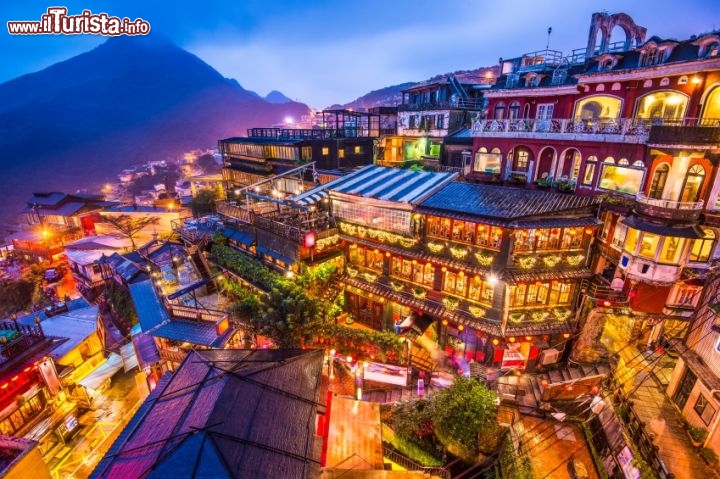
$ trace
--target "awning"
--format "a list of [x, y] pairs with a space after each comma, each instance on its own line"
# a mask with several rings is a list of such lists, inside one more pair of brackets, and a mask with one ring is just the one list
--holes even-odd
[[90, 389], [96, 390], [108, 379], [115, 375], [119, 370], [123, 368], [123, 360], [121, 356], [115, 353], [111, 353], [109, 357], [78, 383], [80, 385]]
[[704, 237], [703, 232], [698, 228], [694, 226], [671, 226], [645, 222], [634, 216], [630, 216], [622, 220], [621, 223], [634, 229], [659, 235], [669, 237], [673, 237], [695, 239], [699, 239]]
[[283, 262], [289, 265], [295, 263], [295, 260], [284, 256], [268, 248], [262, 246], [258, 246], [257, 251], [258, 253], [267, 255], [275, 259]]
[[231, 227], [227, 227], [223, 230], [222, 235], [235, 242], [243, 244], [247, 246], [251, 246], [255, 241], [252, 235], [249, 234]]

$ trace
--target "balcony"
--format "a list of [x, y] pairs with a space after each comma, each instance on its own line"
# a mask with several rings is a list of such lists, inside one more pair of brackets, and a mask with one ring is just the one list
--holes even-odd
[[650, 128], [646, 120], [630, 119], [615, 119], [599, 121], [593, 121], [569, 119], [538, 119], [520, 118], [518, 119], [494, 119], [476, 120], [472, 126], [472, 136], [477, 137], [502, 138], [528, 138], [552, 140], [571, 140], [612, 142], [637, 144], [647, 142]]
[[704, 205], [704, 201], [692, 202], [684, 202], [661, 199], [651, 198], [641, 193], [636, 194], [636, 204], [635, 208], [638, 213], [647, 216], [686, 223], [694, 222], [698, 221]]
[[176, 363], [180, 363], [184, 360], [187, 353], [181, 350], [171, 350], [162, 348], [158, 351], [161, 359], [167, 361]]
[[457, 98], [450, 101], [421, 103], [407, 103], [398, 105], [398, 111], [420, 111], [443, 110], [452, 110], [454, 109], [479, 111], [483, 109], [484, 100], [481, 98], [469, 98], [465, 99], [461, 98]]
[[656, 120], [653, 120], [653, 125], [650, 132], [648, 143], [652, 145], [676, 145], [689, 146], [702, 149], [715, 149], [720, 142], [720, 119], [709, 119], [687, 118], [681, 121], [661, 120], [662, 124], [656, 124]]

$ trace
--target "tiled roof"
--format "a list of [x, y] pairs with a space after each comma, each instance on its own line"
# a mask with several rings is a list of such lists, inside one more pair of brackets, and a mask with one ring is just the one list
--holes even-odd
[[318, 450], [315, 446], [315, 425], [324, 352], [318, 350], [206, 350], [191, 351], [175, 373], [165, 384], [160, 385], [146, 401], [91, 476], [95, 478], [121, 478], [200, 477], [253, 479], [258, 478], [299, 478], [316, 477], [319, 473]]
[[570, 213], [574, 210], [587, 208], [598, 204], [600, 200], [595, 197], [561, 193], [555, 193], [502, 186], [452, 182], [423, 201], [420, 205], [424, 211], [431, 209], [468, 214], [491, 218], [509, 220], [516, 220], [545, 215], [549, 216], [564, 212]]

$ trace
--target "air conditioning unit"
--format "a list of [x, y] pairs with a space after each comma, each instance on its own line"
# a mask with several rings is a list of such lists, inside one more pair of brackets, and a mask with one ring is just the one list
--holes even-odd
[[539, 355], [539, 360], [540, 364], [544, 365], [548, 365], [557, 363], [560, 355], [560, 351], [554, 348], [550, 348], [542, 351]]

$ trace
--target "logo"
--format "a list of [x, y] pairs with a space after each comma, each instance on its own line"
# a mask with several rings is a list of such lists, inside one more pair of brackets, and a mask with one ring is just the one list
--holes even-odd
[[111, 16], [105, 13], [94, 14], [89, 10], [84, 10], [78, 15], [68, 15], [67, 7], [49, 7], [46, 13], [42, 15], [40, 21], [7, 21], [8, 33], [12, 35], [44, 35], [48, 34], [61, 35], [91, 34], [107, 36], [134, 35], [147, 35], [150, 31], [150, 23], [140, 18], [133, 20]]

